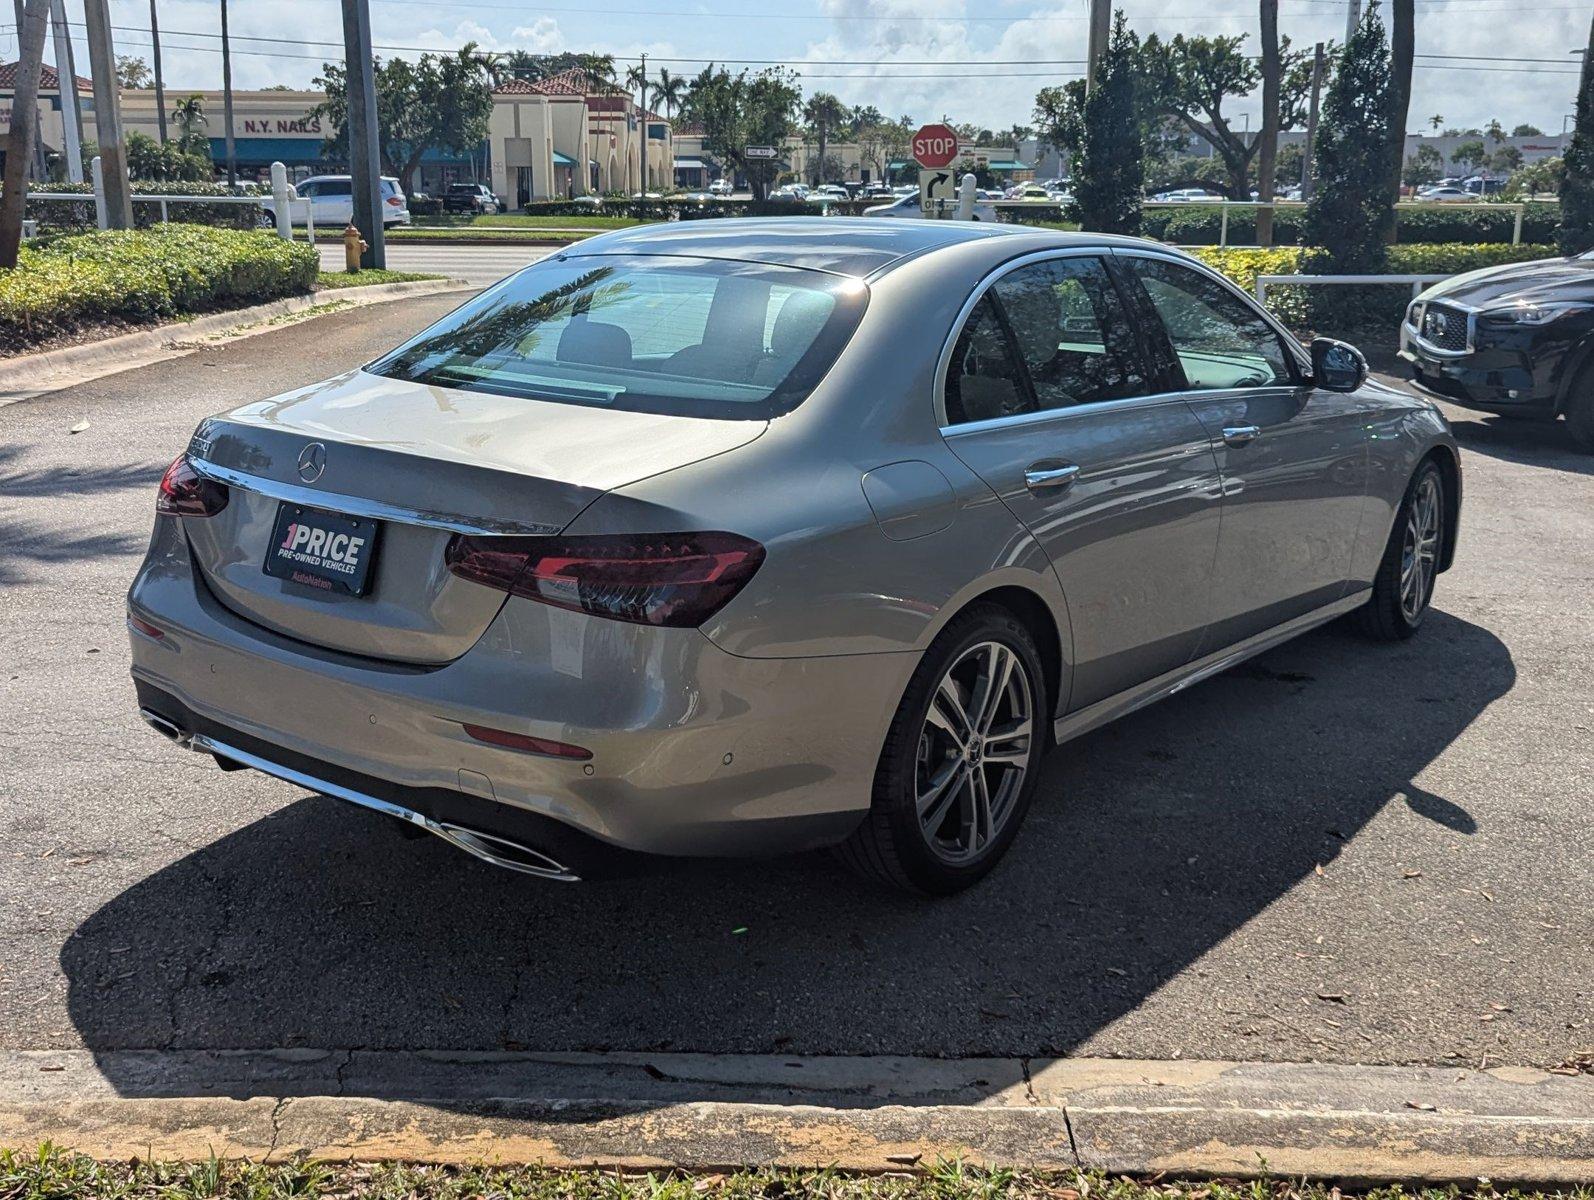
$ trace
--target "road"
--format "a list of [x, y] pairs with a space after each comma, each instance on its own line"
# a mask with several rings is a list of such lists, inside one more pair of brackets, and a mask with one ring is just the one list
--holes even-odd
[[1589, 625], [1594, 558], [1594, 461], [1565, 451], [1556, 432], [1457, 415], [1468, 497], [1457, 567], [1441, 579], [1432, 621], [1412, 643], [1376, 646], [1337, 626], [1318, 631], [1054, 753], [1018, 845], [988, 882], [957, 898], [928, 903], [864, 887], [823, 856], [673, 867], [639, 879], [572, 887], [539, 884], [485, 867], [434, 840], [403, 840], [389, 821], [250, 772], [226, 773], [148, 732], [134, 713], [121, 599], [146, 540], [157, 476], [199, 418], [225, 405], [270, 395], [365, 361], [457, 302], [443, 296], [349, 311], [196, 353], [0, 410], [1, 771], [6, 839], [0, 857], [0, 1048], [435, 1047], [964, 1055], [1051, 1054], [1547, 1066], [1594, 1045], [1594, 815], [1594, 644]]
[[[392, 270], [442, 274], [485, 286], [553, 252], [548, 246], [506, 244], [478, 245], [403, 243], [390, 243], [387, 247], [387, 267]], [[329, 242], [323, 238], [317, 240], [324, 270], [343, 270], [344, 252], [341, 241]]]

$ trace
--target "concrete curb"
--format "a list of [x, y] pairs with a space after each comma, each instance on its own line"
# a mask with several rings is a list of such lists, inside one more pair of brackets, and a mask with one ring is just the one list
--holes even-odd
[[436, 279], [327, 290], [240, 309], [221, 312], [65, 348], [0, 360], [0, 407], [36, 396], [158, 361], [193, 348], [195, 342], [267, 331], [271, 320], [335, 303], [359, 307], [393, 300], [476, 288], [462, 279]]
[[795, 1058], [759, 1056], [287, 1050], [203, 1052], [36, 1051], [0, 1055], [0, 1144], [25, 1148], [46, 1140], [100, 1157], [290, 1157], [638, 1168], [836, 1167], [860, 1171], [899, 1170], [945, 1158], [1048, 1170], [1091, 1169], [1138, 1175], [1302, 1176], [1348, 1182], [1577, 1184], [1594, 1181], [1594, 1078], [1530, 1070], [1066, 1059]]

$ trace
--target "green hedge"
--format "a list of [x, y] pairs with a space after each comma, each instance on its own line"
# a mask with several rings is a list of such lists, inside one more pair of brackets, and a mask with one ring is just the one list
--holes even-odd
[[[26, 218], [37, 221], [41, 232], [94, 230], [96, 226], [91, 184], [49, 183], [31, 185], [30, 192], [82, 194], [83, 200], [39, 200], [30, 195], [26, 207]], [[167, 205], [168, 214], [174, 221], [238, 229], [255, 229], [261, 222], [262, 210], [258, 205], [183, 203]], [[136, 194], [220, 196], [237, 194], [224, 184], [176, 181], [132, 181], [131, 189]], [[161, 224], [160, 204], [155, 201], [134, 201], [133, 208], [135, 227], [146, 228]]]
[[[1397, 240], [1412, 244], [1450, 242], [1474, 244], [1512, 242], [1515, 212], [1505, 205], [1474, 209], [1442, 204], [1403, 204], [1397, 207]], [[1221, 209], [1217, 206], [1195, 204], [1144, 209], [1143, 228], [1145, 236], [1182, 245], [1218, 245], [1221, 234]], [[1558, 204], [1534, 203], [1526, 205], [1523, 216], [1522, 241], [1526, 243], [1553, 243], [1559, 217]], [[1305, 214], [1304, 207], [1281, 207], [1275, 212], [1274, 239], [1276, 245], [1298, 245]], [[1229, 218], [1227, 243], [1242, 245], [1256, 241], [1254, 209], [1232, 209]]]
[[0, 351], [17, 352], [50, 337], [100, 322], [137, 322], [249, 305], [310, 291], [319, 268], [319, 255], [306, 244], [287, 242], [268, 232], [223, 230], [200, 225], [170, 224], [139, 231], [110, 231], [58, 237], [37, 248], [24, 248], [16, 270], [0, 272]]
[[[1333, 334], [1350, 334], [1369, 329], [1393, 330], [1398, 324], [1412, 293], [1409, 283], [1355, 287], [1340, 285], [1270, 287], [1267, 294], [1268, 308], [1291, 328]], [[1530, 261], [1555, 255], [1553, 244], [1482, 244], [1419, 244], [1391, 246], [1388, 252], [1387, 272], [1391, 274], [1454, 274], [1503, 263]], [[1211, 247], [1197, 248], [1194, 255], [1228, 276], [1248, 293], [1254, 290], [1257, 275], [1309, 274], [1321, 268], [1323, 251], [1290, 246], [1267, 250]]]

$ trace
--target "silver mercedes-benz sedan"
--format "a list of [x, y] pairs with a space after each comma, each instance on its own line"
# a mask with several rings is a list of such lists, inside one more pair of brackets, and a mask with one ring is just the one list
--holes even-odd
[[1323, 338], [1305, 350], [1243, 293], [1185, 254], [1145, 241], [952, 222], [795, 219], [684, 222], [601, 235], [527, 267], [364, 368], [205, 420], [161, 481], [152, 544], [127, 599], [138, 704], [147, 721], [179, 744], [408, 821], [492, 863], [555, 879], [591, 877], [634, 855], [749, 855], [831, 845], [866, 875], [927, 893], [955, 892], [989, 872], [1017, 834], [1047, 749], [1344, 613], [1383, 640], [1413, 635], [1453, 554], [1461, 494], [1456, 444], [1432, 403], [1370, 382], [1358, 352]]

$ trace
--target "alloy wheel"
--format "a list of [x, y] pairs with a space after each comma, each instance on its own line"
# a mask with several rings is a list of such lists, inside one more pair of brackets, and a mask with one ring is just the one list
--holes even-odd
[[1421, 479], [1409, 510], [1402, 546], [1400, 585], [1400, 601], [1402, 613], [1408, 622], [1416, 622], [1429, 601], [1436, 566], [1441, 528], [1441, 501], [1437, 476], [1430, 472]]
[[914, 786], [920, 826], [931, 852], [948, 865], [963, 865], [979, 857], [998, 835], [1012, 815], [1029, 767], [1035, 717], [1031, 680], [1023, 660], [1012, 648], [994, 640], [970, 646], [946, 671], [934, 692], [919, 740]]

